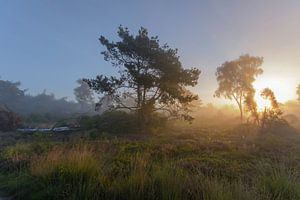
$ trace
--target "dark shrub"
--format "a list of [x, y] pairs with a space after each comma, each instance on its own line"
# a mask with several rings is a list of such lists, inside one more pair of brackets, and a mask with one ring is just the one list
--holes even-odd
[[135, 114], [125, 112], [121, 111], [114, 111], [112, 112], [106, 112], [101, 115], [89, 116], [85, 116], [81, 118], [80, 123], [81, 127], [86, 130], [92, 129], [96, 129], [101, 132], [105, 132], [113, 134], [120, 134], [137, 133], [138, 129], [137, 118]]
[[[99, 132], [103, 132], [113, 134], [126, 134], [139, 133], [140, 127], [138, 123], [138, 118], [136, 113], [130, 113], [122, 111], [112, 111], [110, 112], [106, 112], [100, 115], [90, 116], [85, 116], [80, 119], [80, 123], [81, 127], [85, 130], [97, 129]], [[154, 114], [150, 119], [147, 125], [147, 129], [149, 133], [154, 133], [164, 126], [166, 122], [166, 118], [158, 114]]]

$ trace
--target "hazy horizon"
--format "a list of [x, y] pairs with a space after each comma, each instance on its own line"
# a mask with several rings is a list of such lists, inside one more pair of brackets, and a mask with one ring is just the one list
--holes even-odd
[[298, 25], [300, 2], [295, 0], [285, 1], [236, 1], [192, 1], [188, 4], [180, 1], [149, 2], [133, 1], [104, 2], [91, 0], [83, 2], [77, 1], [11, 1], [1, 2], [0, 11], [0, 26], [4, 29], [0, 33], [0, 79], [22, 82], [22, 88], [27, 89], [30, 94], [36, 94], [41, 92], [45, 89], [59, 97], [67, 97], [74, 99], [73, 90], [76, 86], [77, 79], [86, 77], [90, 78], [100, 74], [113, 74], [113, 69], [109, 63], [105, 61], [100, 53], [103, 49], [99, 43], [98, 38], [102, 35], [117, 42], [116, 31], [120, 24], [129, 28], [130, 32], [135, 33], [141, 26], [146, 27], [151, 35], [159, 37], [161, 43], [167, 43], [173, 48], [178, 48], [180, 59], [184, 67], [196, 67], [202, 70], [198, 85], [192, 90], [206, 103], [211, 102], [217, 104], [227, 102], [222, 99], [213, 98], [213, 94], [217, 86], [215, 75], [216, 68], [225, 61], [235, 59], [242, 54], [248, 53], [252, 55], [264, 57], [264, 74], [260, 76], [255, 84], [256, 88], [269, 87], [274, 91], [280, 102], [296, 98], [295, 90], [299, 82], [300, 66], [300, 29]]

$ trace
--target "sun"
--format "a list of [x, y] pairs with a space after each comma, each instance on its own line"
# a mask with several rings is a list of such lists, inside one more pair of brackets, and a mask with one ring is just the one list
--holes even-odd
[[263, 76], [265, 77], [261, 77], [255, 81], [253, 85], [255, 90], [256, 90], [255, 99], [257, 103], [258, 109], [259, 111], [263, 111], [265, 108], [269, 108], [271, 106], [271, 102], [268, 100], [264, 99], [260, 96], [261, 92], [264, 88], [269, 88], [273, 91], [278, 102], [283, 103], [284, 103], [295, 98], [295, 87], [291, 81], [290, 80], [277, 77], [271, 77]]
[[271, 107], [271, 102], [269, 100], [265, 99], [262, 96], [261, 98], [260, 92], [261, 94], [261, 90], [259, 91], [257, 90], [255, 95], [254, 98], [257, 104], [257, 108], [259, 112], [261, 112], [265, 110], [266, 109], [272, 108]]

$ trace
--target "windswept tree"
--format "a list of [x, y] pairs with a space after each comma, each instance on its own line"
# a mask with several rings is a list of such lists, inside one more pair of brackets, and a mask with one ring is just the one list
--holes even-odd
[[192, 119], [188, 113], [188, 105], [193, 101], [198, 99], [198, 96], [189, 91], [187, 87], [196, 85], [201, 71], [195, 68], [189, 69], [184, 69], [177, 54], [177, 49], [170, 48], [167, 44], [161, 45], [157, 37], [149, 37], [147, 29], [141, 27], [136, 36], [132, 35], [127, 28], [120, 26], [118, 30], [119, 42], [112, 42], [101, 35], [100, 42], [107, 49], [102, 52], [106, 61], [110, 61], [114, 67], [118, 68], [118, 76], [112, 76], [108, 77], [103, 75], [99, 75], [94, 79], [85, 79], [84, 81], [94, 90], [99, 93], [110, 96], [113, 102], [110, 107], [113, 109], [127, 109], [137, 113], [141, 126], [146, 125], [149, 119], [154, 112], [159, 111], [167, 113], [169, 117], [183, 118], [187, 120]]
[[256, 102], [254, 97], [255, 93], [255, 90], [250, 91], [246, 97], [244, 102], [245, 104], [246, 111], [250, 113], [250, 116], [253, 120], [254, 124], [261, 128], [261, 130], [265, 130], [266, 128], [270, 128], [275, 125], [279, 123], [284, 121], [281, 116], [282, 116], [283, 112], [281, 111], [280, 106], [276, 98], [274, 93], [271, 89], [267, 88], [266, 88], [261, 91], [260, 96], [264, 99], [270, 102], [270, 106], [266, 106], [262, 111], [258, 111], [257, 103]]
[[250, 92], [254, 90], [253, 86], [253, 82], [255, 81], [257, 76], [263, 73], [261, 66], [263, 62], [263, 57], [256, 57], [246, 54], [239, 57], [237, 60], [227, 61], [217, 68], [216, 74], [218, 83], [218, 88], [215, 92], [215, 97], [223, 97], [227, 99], [234, 100], [237, 104], [240, 111], [240, 116], [242, 122], [243, 120], [243, 115], [244, 107], [243, 105], [247, 96]]
[[93, 93], [89, 86], [86, 82], [81, 79], [80, 79], [76, 82], [80, 85], [74, 89], [74, 93], [76, 100], [81, 106], [82, 110], [83, 109], [89, 108], [92, 105], [94, 105], [94, 100]]
[[263, 98], [270, 101], [271, 105], [268, 109], [267, 106], [262, 113], [261, 122], [261, 128], [263, 129], [267, 127], [268, 128], [269, 128], [276, 123], [283, 121], [284, 120], [280, 117], [283, 113], [281, 110], [278, 102], [273, 91], [271, 89], [267, 88], [266, 88], [262, 90], [261, 95]]

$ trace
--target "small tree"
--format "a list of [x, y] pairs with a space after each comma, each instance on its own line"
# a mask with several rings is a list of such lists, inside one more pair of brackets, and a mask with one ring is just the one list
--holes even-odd
[[[189, 69], [184, 69], [177, 54], [177, 49], [172, 49], [166, 44], [160, 45], [158, 37], [149, 37], [148, 32], [145, 28], [141, 28], [136, 36], [130, 34], [127, 28], [120, 26], [118, 31], [118, 35], [121, 40], [118, 42], [111, 42], [103, 36], [100, 37], [100, 42], [107, 50], [102, 52], [106, 61], [111, 61], [112, 65], [118, 68], [119, 75], [109, 77], [102, 75], [97, 76], [96, 79], [87, 79], [83, 80], [96, 92], [110, 96], [113, 102], [111, 108], [114, 109], [126, 109], [137, 113], [141, 126], [145, 126], [154, 112], [159, 111], [167, 113], [169, 117], [184, 118], [182, 119], [191, 120], [188, 107], [189, 103], [198, 99], [198, 96], [191, 93], [186, 86], [196, 86], [201, 71], [195, 68]], [[130, 102], [125, 100], [130, 98]]]
[[262, 111], [261, 123], [261, 127], [262, 129], [266, 128], [270, 128], [272, 126], [276, 123], [283, 121], [281, 117], [281, 116], [283, 113], [280, 108], [279, 104], [272, 90], [268, 88], [266, 88], [261, 92], [261, 96], [265, 99], [270, 101], [271, 103], [271, 107], [269, 108], [265, 108], [263, 112]]
[[266, 100], [270, 101], [271, 105], [270, 107], [265, 107], [263, 111], [259, 112], [258, 113], [257, 104], [254, 98], [255, 92], [255, 90], [249, 91], [248, 95], [246, 97], [245, 101], [246, 111], [249, 112], [254, 121], [254, 125], [255, 124], [262, 129], [260, 130], [265, 130], [266, 128], [270, 128], [274, 125], [284, 121], [281, 117], [283, 113], [280, 108], [278, 101], [276, 99], [275, 95], [271, 89], [267, 88], [264, 88], [261, 93], [261, 97], [265, 99]]
[[243, 121], [243, 104], [248, 94], [254, 89], [252, 85], [258, 75], [263, 73], [263, 71], [260, 67], [263, 62], [263, 57], [254, 57], [247, 54], [241, 56], [237, 59], [232, 61], [228, 61], [224, 63], [218, 68], [216, 73], [218, 84], [218, 88], [215, 92], [215, 96], [220, 98], [222, 96], [227, 99], [234, 100], [237, 104], [239, 108], [241, 121]]

